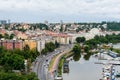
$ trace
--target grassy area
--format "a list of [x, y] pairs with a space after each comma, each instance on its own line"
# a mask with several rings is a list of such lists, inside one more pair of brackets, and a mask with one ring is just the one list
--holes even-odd
[[59, 62], [58, 69], [58, 75], [62, 75], [62, 68], [64, 60], [64, 58], [62, 57]]
[[113, 49], [113, 51], [118, 53], [119, 55], [120, 53], [120, 49]]
[[54, 55], [50, 62], [48, 68], [48, 70], [49, 72], [52, 68], [54, 62], [58, 54], [56, 55]]
[[[64, 55], [62, 55], [61, 59], [59, 60], [59, 64], [58, 64], [58, 73], [60, 75], [62, 74], [62, 66], [63, 66], [64, 58], [68, 57], [68, 56], [72, 55], [72, 52], [71, 51]], [[51, 59], [50, 63], [49, 62], [48, 71], [50, 71], [52, 69], [52, 67], [55, 60], [59, 54], [56, 55]], [[63, 57], [65, 57], [63, 58]]]
[[66, 58], [70, 57], [70, 56], [74, 54], [70, 51], [70, 52], [62, 56], [59, 62], [58, 69], [58, 75], [62, 75], [62, 68], [65, 57]]
[[73, 52], [71, 50], [69, 53], [65, 54], [65, 58], [67, 58], [73, 55]]

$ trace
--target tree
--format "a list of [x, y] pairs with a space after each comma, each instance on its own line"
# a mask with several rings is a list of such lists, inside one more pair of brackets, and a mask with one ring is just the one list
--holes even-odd
[[75, 44], [72, 50], [73, 52], [73, 57], [74, 61], [79, 61], [79, 60], [81, 56], [80, 52], [81, 54], [81, 48], [79, 44]]
[[57, 49], [60, 45], [56, 40], [55, 42], [55, 46]]
[[13, 39], [15, 35], [13, 34], [11, 34], [10, 37], [10, 39]]
[[2, 65], [8, 65], [5, 67], [10, 67], [11, 69], [15, 69], [20, 70], [24, 68], [24, 57], [21, 56], [17, 54], [12, 54], [12, 55], [9, 53], [7, 53], [1, 58], [0, 63]]
[[72, 50], [74, 54], [80, 54], [81, 50], [81, 48], [79, 44], [76, 44], [73, 48]]
[[90, 49], [90, 48], [87, 44], [84, 48], [84, 52], [88, 53]]
[[0, 39], [4, 37], [2, 36], [4, 35], [0, 34]]
[[63, 26], [61, 24], [60, 28], [60, 32], [63, 32]]
[[73, 57], [74, 62], [75, 61], [79, 61], [81, 57], [81, 55], [79, 53], [78, 55], [74, 54]]
[[29, 50], [30, 50], [30, 49], [29, 45], [25, 45], [24, 50], [24, 51]]
[[85, 54], [83, 58], [86, 60], [89, 60], [91, 55], [92, 55], [89, 51], [86, 55]]
[[4, 36], [5, 39], [9, 39], [9, 36], [6, 32]]
[[33, 58], [36, 58], [39, 54], [39, 53], [36, 49], [32, 49], [31, 51], [30, 49], [30, 53]]
[[30, 73], [26, 75], [19, 75], [15, 73], [11, 72], [13, 73], [1, 72], [0, 73], [0, 80], [39, 80], [35, 74], [36, 73]]
[[14, 54], [10, 56], [9, 59], [8, 63], [13, 69], [18, 70], [24, 69], [24, 57], [17, 54]]
[[51, 52], [54, 51], [55, 47], [55, 44], [52, 42], [47, 43], [45, 44], [45, 48], [47, 48], [47, 50]]
[[35, 74], [36, 73], [31, 73], [27, 75], [26, 74], [27, 80], [39, 80]]
[[42, 49], [41, 54], [45, 54], [46, 55], [48, 51], [47, 48], [43, 48], [45, 49]]
[[67, 25], [65, 28], [65, 31], [67, 31]]
[[85, 37], [77, 37], [76, 40], [77, 43], [81, 43], [85, 41]]

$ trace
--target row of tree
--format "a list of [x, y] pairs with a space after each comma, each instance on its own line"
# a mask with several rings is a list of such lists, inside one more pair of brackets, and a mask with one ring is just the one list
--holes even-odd
[[108, 30], [119, 31], [120, 29], [120, 22], [107, 22], [107, 28]]
[[56, 41], [55, 40], [55, 45], [53, 42], [49, 42], [45, 44], [45, 48], [43, 50], [42, 48], [41, 54], [45, 54], [46, 56], [47, 52], [51, 52], [55, 50], [55, 48], [58, 48], [60, 44]]
[[23, 75], [14, 73], [4, 72], [0, 72], [0, 80], [39, 80], [35, 74], [36, 73], [30, 73], [26, 75]]
[[34, 24], [30, 24], [31, 28], [30, 26], [31, 31], [33, 28], [34, 30], [38, 28], [42, 30], [48, 30], [48, 25], [41, 23], [38, 23]]
[[[3, 47], [0, 47], [0, 80], [38, 80], [37, 76], [33, 73], [30, 72], [30, 68], [31, 64], [39, 54], [36, 50], [37, 49], [30, 50], [28, 45], [25, 46], [23, 50], [16, 49], [12, 50], [8, 50]], [[27, 69], [28, 74], [25, 74], [25, 62], [23, 61], [27, 60], [27, 65], [28, 71]], [[21, 72], [18, 74], [13, 72], [13, 70], [18, 70]]]
[[6, 50], [5, 48], [1, 47], [0, 48], [0, 65], [5, 67], [5, 69], [6, 71], [11, 70], [9, 71], [16, 70], [23, 70], [24, 68], [24, 61], [26, 58], [29, 62], [30, 63], [35, 60], [35, 59], [39, 54], [35, 49], [31, 50], [28, 48], [24, 48], [24, 50], [15, 49], [13, 50]]
[[[120, 34], [115, 35], [117, 34], [115, 34], [111, 34], [113, 35], [99, 36], [97, 35], [92, 39], [86, 41], [84, 37], [78, 37], [76, 38], [76, 42], [84, 45], [84, 48], [93, 49], [98, 47], [98, 44], [102, 44], [115, 43], [119, 43], [120, 41]], [[86, 46], [85, 47], [85, 45], [86, 45]], [[85, 51], [86, 51], [86, 50], [85, 49]]]
[[[87, 53], [84, 57], [86, 60], [89, 59], [90, 55], [92, 55], [92, 53], [90, 53], [90, 49], [94, 49], [100, 46], [99, 45], [99, 44], [103, 44], [114, 43], [119, 43], [120, 41], [120, 34], [117, 35], [113, 34], [112, 35], [100, 36], [97, 35], [92, 39], [86, 41], [84, 37], [77, 37], [76, 40], [77, 44], [73, 47], [73, 51], [72, 49], [74, 55], [73, 58], [75, 61], [78, 61], [81, 56], [80, 52], [81, 54], [81, 50], [85, 52], [86, 53]], [[81, 46], [79, 45], [82, 44]]]
[[84, 51], [86, 53], [83, 58], [86, 60], [90, 60], [89, 59], [92, 54], [93, 53], [90, 53], [89, 49], [90, 51], [90, 47], [87, 45], [86, 45], [83, 47], [80, 46], [80, 44], [75, 44], [72, 50], [73, 54], [73, 60], [75, 61], [79, 61], [79, 59], [80, 59], [82, 54], [80, 54]]
[[91, 49], [99, 47], [98, 46], [98, 44], [102, 44], [115, 43], [119, 43], [120, 41], [120, 34], [117, 35], [113, 34], [112, 35], [100, 36], [95, 36], [94, 39], [90, 39], [90, 40], [84, 42], [84, 44], [88, 45]]
[[5, 32], [4, 37], [1, 33], [0, 36], [0, 40], [2, 38], [9, 39], [13, 39], [15, 35], [14, 34], [10, 34], [10, 35], [6, 33]]

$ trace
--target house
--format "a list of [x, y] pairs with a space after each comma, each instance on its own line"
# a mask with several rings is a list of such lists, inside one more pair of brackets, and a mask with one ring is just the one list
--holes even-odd
[[21, 33], [17, 34], [16, 38], [17, 37], [19, 39], [28, 39], [28, 35], [27, 35], [24, 33], [19, 32]]

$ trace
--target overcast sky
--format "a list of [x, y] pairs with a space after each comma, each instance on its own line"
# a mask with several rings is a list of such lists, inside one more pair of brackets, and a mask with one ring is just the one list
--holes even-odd
[[44, 22], [46, 20], [50, 22], [60, 22], [60, 20], [63, 20], [63, 22], [90, 22], [107, 21], [119, 21], [120, 19], [120, 0], [0, 0], [0, 20], [5, 20], [9, 19], [13, 22]]

